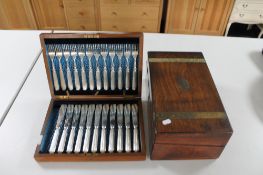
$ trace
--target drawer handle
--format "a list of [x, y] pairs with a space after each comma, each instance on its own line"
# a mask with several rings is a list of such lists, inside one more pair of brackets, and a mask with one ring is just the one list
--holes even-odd
[[247, 8], [248, 6], [248, 4], [243, 4], [243, 8]]
[[115, 25], [113, 25], [112, 28], [116, 29], [119, 28]]
[[79, 12], [80, 17], [81, 16], [84, 16], [84, 12]]
[[84, 27], [86, 26], [82, 25], [79, 27], [84, 30], [86, 28]]
[[240, 17], [244, 17], [244, 14], [240, 13], [239, 15]]
[[146, 26], [143, 25], [141, 28], [142, 29], [146, 29]]
[[258, 16], [261, 18], [263, 18], [263, 15], [261, 14]]
[[143, 11], [142, 16], [148, 16], [146, 12], [144, 12]]
[[114, 16], [117, 16], [117, 12], [112, 12], [113, 17]]

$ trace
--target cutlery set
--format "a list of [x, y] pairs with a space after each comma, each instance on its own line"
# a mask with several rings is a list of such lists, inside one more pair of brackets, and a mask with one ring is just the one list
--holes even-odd
[[105, 90], [105, 91], [109, 90], [113, 91], [118, 90], [135, 91], [137, 88], [137, 70], [138, 44], [132, 44], [126, 43], [124, 44], [46, 44], [47, 54], [49, 60], [49, 64], [52, 76], [53, 83], [55, 91], [64, 91], [68, 90], [70, 91]]
[[138, 152], [140, 149], [140, 143], [138, 125], [138, 108], [137, 104], [88, 104], [77, 105], [69, 104], [62, 104], [59, 108], [58, 114], [53, 132], [50, 139], [50, 144], [48, 152], [52, 154], [61, 153], [93, 153], [134, 152]]

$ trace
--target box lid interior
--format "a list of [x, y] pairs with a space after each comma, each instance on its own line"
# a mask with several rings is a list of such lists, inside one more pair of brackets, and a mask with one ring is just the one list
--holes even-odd
[[[92, 33], [59, 33], [51, 34], [45, 33], [40, 35], [41, 43], [43, 51], [45, 66], [52, 98], [59, 99], [108, 99], [109, 97], [119, 99], [125, 99], [140, 98], [141, 96], [142, 56], [143, 45], [142, 47], [143, 38], [141, 33], [130, 33], [114, 34], [100, 33], [96, 34]], [[118, 65], [118, 58], [117, 53], [114, 58], [115, 68], [115, 74], [116, 88], [111, 91], [110, 84], [111, 59], [109, 55], [109, 47], [111, 46], [115, 48], [126, 45], [132, 47], [133, 45], [137, 47], [138, 55], [136, 61], [136, 80], [137, 86], [135, 90], [130, 89], [128, 90], [125, 89], [125, 82], [126, 58], [123, 53], [121, 62], [123, 82], [123, 89], [117, 89]], [[103, 87], [103, 81], [100, 89], [89, 89], [89, 59], [86, 54], [88, 45], [98, 45], [98, 47], [105, 46], [107, 54], [106, 63], [107, 61], [108, 81], [109, 87], [106, 91]], [[60, 63], [62, 68], [66, 85], [68, 84], [67, 67], [70, 67], [73, 85], [73, 89], [66, 88], [66, 90], [62, 90], [60, 86], [60, 90], [55, 90], [54, 83], [52, 62], [53, 61], [59, 83], [61, 86], [60, 71]], [[97, 63], [94, 54], [91, 59], [91, 63], [94, 77], [94, 83], [96, 87], [96, 64], [99, 63], [98, 66], [100, 70], [101, 77], [103, 76], [104, 62], [102, 55], [99, 58]], [[79, 55], [79, 48], [83, 48], [85, 55], [83, 61], [88, 89], [82, 89], [82, 74], [81, 59]], [[78, 72], [81, 89], [76, 90], [74, 82], [74, 61], [75, 61]], [[50, 57], [49, 52], [62, 53], [61, 59], [56, 55], [53, 60]], [[130, 73], [131, 75], [134, 68], [134, 62], [130, 61]], [[64, 53], [70, 49], [70, 57], [67, 59]], [[74, 48], [74, 52], [78, 52], [75, 60], [74, 58], [72, 48]], [[132, 60], [132, 51], [129, 59]], [[51, 47], [56, 48], [51, 51]]]

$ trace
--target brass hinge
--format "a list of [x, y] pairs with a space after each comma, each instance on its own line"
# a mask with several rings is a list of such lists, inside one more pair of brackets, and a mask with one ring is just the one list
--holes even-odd
[[84, 34], [84, 38], [99, 38], [99, 34]]

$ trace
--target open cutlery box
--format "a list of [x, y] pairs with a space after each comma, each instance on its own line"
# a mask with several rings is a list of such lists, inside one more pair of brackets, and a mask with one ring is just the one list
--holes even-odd
[[[142, 114], [141, 93], [142, 69], [143, 41], [143, 37], [142, 33], [131, 33], [113, 34], [101, 33], [95, 34], [63, 33], [50, 34], [44, 33], [40, 37], [47, 77], [52, 98], [48, 108], [44, 124], [41, 132], [42, 138], [41, 143], [37, 146], [34, 157], [38, 161], [117, 161], [144, 160], [146, 156], [143, 118]], [[84, 143], [86, 138], [85, 131], [80, 137], [80, 143], [77, 139], [81, 122], [82, 107], [79, 113], [80, 117], [76, 120], [74, 119], [76, 105], [83, 107], [83, 105], [91, 106], [92, 104], [96, 106], [95, 112], [91, 114], [92, 118], [90, 122], [90, 136], [87, 150], [84, 151]], [[137, 105], [137, 148], [135, 148], [135, 124], [133, 121], [132, 107], [128, 115], [125, 111], [127, 105]], [[114, 104], [118, 106], [123, 103], [124, 109], [122, 127], [119, 127], [119, 115], [117, 112], [111, 115], [111, 108]], [[56, 145], [51, 152], [51, 145], [53, 141], [59, 116], [62, 110], [62, 106], [68, 107], [64, 112], [58, 131]], [[70, 104], [74, 105], [74, 109], [71, 115], [72, 124], [67, 125], [64, 147], [59, 151], [60, 144], [66, 123], [68, 124], [67, 117], [70, 116]], [[102, 115], [104, 114], [104, 106], [108, 105], [108, 112], [105, 113], [106, 123], [102, 116], [96, 121], [96, 111], [100, 103], [103, 107]], [[106, 136], [104, 135], [104, 151], [102, 151], [102, 129], [105, 124]], [[130, 116], [129, 122], [130, 130], [126, 130], [126, 123], [127, 119], [126, 115]], [[95, 128], [98, 128], [96, 138], [97, 136], [95, 147], [93, 144], [95, 135]], [[73, 124], [75, 127], [73, 131], [75, 133], [71, 139], [71, 131]], [[110, 133], [112, 124], [114, 133], [111, 138]], [[84, 131], [88, 120], [88, 113], [84, 125]], [[79, 150], [74, 152], [78, 141]], [[67, 144], [71, 144], [73, 148], [68, 149]], [[126, 148], [127, 143], [130, 144], [130, 148]], [[119, 138], [119, 128], [122, 132]], [[113, 148], [109, 151], [110, 143]], [[124, 147], [119, 150], [116, 146]], [[118, 142], [121, 137], [123, 142]], [[127, 140], [129, 134], [130, 142]], [[114, 120], [110, 117], [113, 116]], [[99, 122], [98, 126], [96, 122]]]

